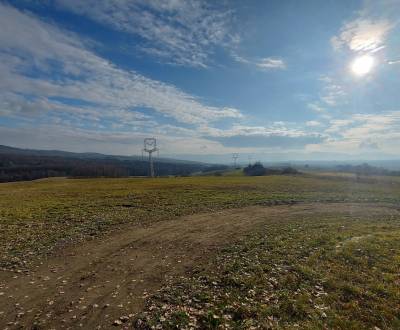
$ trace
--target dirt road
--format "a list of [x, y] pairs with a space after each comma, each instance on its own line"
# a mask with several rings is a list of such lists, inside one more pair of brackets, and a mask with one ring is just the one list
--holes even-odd
[[[134, 315], [142, 310], [145, 298], [160, 288], [169, 276], [183, 275], [195, 264], [203, 261], [219, 248], [236, 240], [264, 225], [272, 217], [283, 217], [289, 213], [297, 212], [301, 213], [324, 209], [337, 212], [337, 207], [318, 204], [304, 205], [255, 207], [222, 211], [217, 213], [195, 215], [157, 223], [148, 227], [128, 226], [122, 230], [105, 237], [67, 248], [36, 266], [27, 274], [22, 273], [0, 272], [0, 329], [75, 329], [79, 328], [88, 329], [129, 328]], [[352, 209], [362, 210], [366, 208], [352, 206]]]

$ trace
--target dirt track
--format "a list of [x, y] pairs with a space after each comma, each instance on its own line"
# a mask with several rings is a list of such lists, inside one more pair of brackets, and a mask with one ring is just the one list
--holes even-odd
[[[212, 214], [203, 214], [157, 223], [148, 227], [128, 226], [123, 230], [104, 238], [91, 241], [60, 251], [41, 265], [37, 265], [29, 274], [18, 274], [0, 271], [0, 329], [30, 329], [36, 321], [42, 326], [37, 329], [75, 329], [80, 327], [86, 329], [102, 329], [115, 328], [112, 323], [122, 316], [131, 318], [143, 308], [145, 297], [160, 288], [168, 276], [184, 274], [196, 263], [200, 263], [218, 248], [236, 240], [266, 224], [271, 217], [283, 217], [288, 214], [326, 211], [331, 212], [338, 212], [338, 205], [302, 205], [266, 207], [252, 207], [224, 211]], [[354, 212], [368, 212], [368, 207], [342, 204], [339, 209]], [[131, 321], [127, 320], [121, 327], [129, 327]]]

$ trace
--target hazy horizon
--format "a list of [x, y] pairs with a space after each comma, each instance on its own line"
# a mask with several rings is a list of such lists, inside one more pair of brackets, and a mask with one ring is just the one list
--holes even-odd
[[[306, 163], [320, 165], [359, 164], [369, 162], [372, 164], [378, 164], [387, 168], [400, 168], [400, 158], [393, 158], [382, 156], [381, 158], [364, 155], [363, 157], [354, 154], [352, 158], [345, 154], [336, 154], [334, 158], [326, 158], [327, 154], [323, 153], [315, 153], [310, 155], [287, 153], [288, 154], [281, 153], [279, 154], [238, 154], [237, 164], [241, 166], [251, 163], [260, 162], [267, 164], [281, 163], [306, 164]], [[233, 161], [232, 154], [209, 155], [205, 154], [201, 155], [179, 154], [175, 154], [165, 155], [158, 153], [155, 159], [173, 159], [187, 161], [192, 161], [213, 164], [219, 164], [232, 165]], [[38, 148], [28, 148], [9, 145], [7, 147], [37, 151], [55, 151], [88, 154], [95, 153], [112, 156], [141, 157], [147, 159], [146, 155], [139, 152], [135, 154], [131, 154], [105, 153], [88, 150], [80, 151], [46, 148], [42, 149]]]

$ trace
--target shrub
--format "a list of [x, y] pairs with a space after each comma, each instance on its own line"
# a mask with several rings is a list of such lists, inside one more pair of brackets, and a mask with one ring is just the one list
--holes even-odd
[[264, 167], [261, 163], [258, 162], [254, 164], [250, 164], [246, 167], [243, 170], [244, 174], [250, 176], [261, 176], [265, 174], [266, 173], [266, 169]]

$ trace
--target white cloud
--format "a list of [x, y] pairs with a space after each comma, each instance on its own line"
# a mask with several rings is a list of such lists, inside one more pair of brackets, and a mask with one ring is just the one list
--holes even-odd
[[202, 67], [207, 66], [213, 52], [217, 47], [228, 48], [237, 43], [238, 37], [230, 32], [230, 23], [232, 19], [232, 12], [216, 2], [206, 2], [195, 0], [136, 0], [132, 1], [86, 0], [55, 0], [60, 7], [80, 15], [84, 15], [101, 24], [106, 25], [116, 30], [138, 36], [146, 43], [139, 48], [146, 53], [159, 58], [168, 63], [187, 66]]
[[272, 69], [286, 69], [286, 64], [283, 59], [279, 58], [276, 58], [268, 57], [262, 59], [256, 63], [257, 67], [267, 70]]
[[[270, 150], [278, 150], [283, 147], [286, 151], [299, 150], [307, 144], [321, 139], [317, 136], [297, 132], [293, 134], [288, 131], [284, 133], [276, 131], [272, 135], [268, 129], [253, 127], [237, 127], [227, 133], [207, 135], [199, 135], [195, 132], [166, 125], [157, 128], [151, 135], [157, 137], [162, 156], [173, 154], [177, 156], [182, 155], [197, 154], [220, 155], [235, 152], [264, 152]], [[54, 124], [41, 125], [34, 127], [22, 125], [15, 127], [0, 127], [0, 139], [3, 144], [21, 147], [27, 147], [41, 149], [58, 149], [79, 152], [97, 152], [109, 154], [140, 154], [144, 138], [149, 136], [145, 132], [125, 131], [117, 131], [113, 132], [75, 127], [54, 123]], [[176, 129], [180, 130], [177, 135]], [[244, 133], [244, 135], [234, 135]]]
[[326, 111], [324, 107], [323, 107], [318, 103], [314, 103], [312, 102], [307, 104], [307, 107], [313, 111], [318, 113], [322, 113]]
[[385, 45], [386, 38], [389, 32], [394, 26], [394, 24], [388, 20], [384, 19], [378, 20], [372, 20], [361, 17], [342, 26], [339, 36], [334, 36], [331, 40], [332, 45], [335, 49], [339, 49], [346, 47], [355, 52], [374, 52], [382, 49]]
[[[140, 154], [143, 147], [143, 139], [149, 135], [141, 132], [122, 132], [124, 131], [113, 132], [98, 130], [97, 131], [74, 127], [73, 128], [63, 125], [53, 124], [33, 127], [26, 126], [12, 127], [4, 127], [0, 126], [0, 139], [3, 144], [19, 147], [27, 147], [37, 149], [52, 149], [65, 150], [77, 152], [96, 152], [117, 155], [136, 155]], [[203, 154], [205, 144], [207, 147], [207, 152], [213, 154], [220, 154], [231, 151], [220, 144], [220, 143], [203, 138], [186, 136], [182, 137], [159, 133], [150, 135], [158, 139], [158, 145], [160, 149], [160, 156], [165, 156], [173, 154]]]
[[[125, 154], [139, 152], [143, 138], [149, 134], [159, 137], [165, 153], [218, 153], [242, 150], [263, 150], [278, 145], [300, 148], [310, 141], [320, 138], [295, 128], [289, 128], [282, 122], [273, 123], [268, 127], [235, 125], [227, 129], [212, 128], [212, 123], [222, 118], [242, 118], [240, 111], [231, 107], [217, 107], [206, 105], [197, 98], [171, 85], [145, 77], [134, 71], [123, 70], [92, 52], [86, 40], [40, 20], [35, 16], [0, 3], [0, 19], [7, 28], [0, 31], [0, 115], [15, 118], [19, 121], [18, 127], [12, 128], [1, 127], [1, 143], [38, 148], [55, 148], [78, 151], [94, 151]], [[177, 121], [176, 125], [159, 125], [149, 108], [159, 115], [169, 117]], [[245, 138], [244, 144], [239, 146], [234, 143], [239, 138]], [[29, 122], [31, 117], [39, 120]]]
[[316, 127], [321, 126], [321, 123], [317, 121], [307, 121], [306, 124], [306, 126], [311, 127]]
[[252, 64], [252, 62], [248, 59], [244, 57], [239, 55], [235, 52], [231, 52], [231, 55], [234, 60], [239, 63], [246, 64]]
[[283, 147], [286, 151], [293, 150], [298, 150], [302, 148], [307, 144], [320, 142], [323, 140], [323, 136], [319, 134], [311, 133], [292, 127], [288, 127], [291, 123], [275, 122], [268, 126], [255, 126], [233, 125], [230, 129], [222, 130], [214, 128], [204, 127], [198, 132], [209, 139], [220, 142], [225, 147], [232, 148], [236, 148], [236, 152], [241, 150], [247, 152], [253, 151], [258, 152], [275, 149], [281, 150]]
[[351, 119], [331, 119], [329, 123], [329, 127], [324, 131], [327, 133], [339, 133], [343, 131], [344, 131], [345, 128], [351, 125], [354, 121]]
[[[31, 110], [51, 111], [54, 116], [59, 112], [66, 112], [90, 116], [91, 119], [115, 117], [113, 121], [122, 123], [126, 120], [137, 121], [142, 119], [139, 114], [134, 114], [136, 108], [150, 108], [162, 115], [173, 118], [178, 122], [198, 125], [229, 117], [238, 118], [242, 116], [238, 110], [230, 107], [216, 107], [205, 105], [197, 98], [171, 85], [144, 77], [136, 72], [123, 70], [93, 53], [79, 37], [46, 23], [29, 14], [23, 13], [9, 6], [0, 4], [0, 17], [3, 27], [0, 31], [0, 104], [2, 113], [15, 114]], [[79, 105], [72, 106], [60, 101], [60, 97], [72, 99]], [[37, 76], [30, 75], [31, 70], [37, 72]]]
[[248, 126], [237, 124], [233, 125], [231, 128], [223, 130], [211, 127], [203, 126], [197, 131], [201, 134], [212, 137], [221, 137], [244, 136], [277, 136], [298, 137], [302, 137], [308, 135], [308, 133], [296, 128], [292, 127], [287, 127], [289, 123], [279, 122], [275, 122], [267, 126]]
[[335, 106], [344, 101], [345, 98], [347, 94], [341, 85], [335, 84], [331, 83], [333, 84], [329, 84], [324, 87], [323, 93], [320, 98], [324, 102], [329, 106]]
[[[314, 111], [319, 112], [323, 112], [325, 106], [332, 107], [337, 106], [346, 102], [347, 93], [341, 83], [336, 81], [337, 79], [332, 78], [331, 76], [323, 75], [319, 79], [323, 84], [322, 91], [320, 97], [320, 102], [312, 102], [308, 104], [308, 107]], [[320, 106], [322, 102], [323, 106]]]
[[381, 114], [356, 114], [351, 117], [352, 125], [348, 129], [341, 133], [344, 138], [351, 139], [360, 139], [378, 137], [376, 138], [393, 139], [392, 133], [393, 134], [399, 135], [400, 121], [400, 112], [388, 112]]
[[276, 69], [286, 69], [286, 65], [285, 61], [281, 58], [275, 57], [269, 57], [258, 59], [244, 57], [240, 55], [233, 51], [231, 54], [232, 58], [237, 62], [242, 64], [255, 66], [257, 68], [264, 71]]
[[348, 95], [344, 88], [341, 84], [336, 82], [330, 77], [325, 76], [320, 79], [323, 83], [322, 89], [318, 100], [313, 101], [306, 104], [309, 109], [316, 113], [321, 117], [330, 118], [330, 115], [327, 110], [334, 107], [338, 107], [340, 105], [346, 104]]
[[392, 111], [379, 114], [355, 114], [345, 119], [335, 119], [330, 121], [329, 126], [325, 131], [327, 137], [323, 143], [306, 146], [308, 151], [345, 152], [343, 153], [356, 154], [366, 150], [398, 156], [400, 148], [400, 111]]

